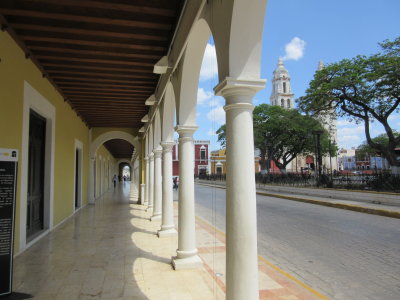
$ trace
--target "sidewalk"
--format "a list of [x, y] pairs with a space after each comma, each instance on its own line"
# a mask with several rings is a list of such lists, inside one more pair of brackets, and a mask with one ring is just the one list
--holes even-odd
[[[173, 271], [170, 263], [171, 257], [175, 255], [178, 242], [178, 236], [159, 238], [155, 235], [160, 226], [160, 221], [149, 222], [150, 214], [143, 206], [134, 203], [135, 196], [129, 192], [129, 184], [119, 187], [116, 192], [111, 191], [107, 193], [93, 205], [86, 206], [65, 222], [15, 259], [14, 264], [14, 273], [13, 292], [33, 295], [33, 299], [102, 299], [106, 300], [119, 299], [180, 299], [184, 300], [197, 299], [225, 299], [225, 235], [200, 218], [196, 218], [196, 235], [199, 254], [204, 263], [201, 269]], [[260, 299], [282, 300], [286, 299], [301, 300], [328, 299], [261, 257], [259, 261], [259, 277]]]
[[[286, 193], [270, 191], [267, 186], [264, 188], [257, 188], [257, 194], [267, 196], [284, 199], [320, 205], [355, 211], [365, 213], [378, 215], [395, 218], [400, 218], [400, 207], [398, 206], [386, 205], [370, 203], [345, 199], [333, 199], [329, 197], [324, 197], [325, 189], [315, 189], [320, 192], [318, 196], [305, 195], [298, 195], [294, 196]], [[217, 181], [212, 181], [198, 180], [194, 182], [198, 184], [216, 187], [226, 189], [225, 182]], [[362, 195], [362, 191], [353, 193], [356, 193]], [[336, 193], [340, 193], [339, 189]], [[299, 188], [299, 194], [301, 191]], [[400, 194], [399, 196], [399, 202], [400, 200]], [[332, 189], [329, 190], [331, 193]]]

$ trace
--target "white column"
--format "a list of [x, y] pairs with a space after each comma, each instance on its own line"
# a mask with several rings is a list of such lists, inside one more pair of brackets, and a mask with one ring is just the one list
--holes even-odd
[[162, 168], [161, 161], [162, 151], [161, 149], [157, 149], [153, 151], [154, 155], [154, 205], [153, 214], [151, 218], [151, 221], [161, 219], [162, 194]]
[[94, 172], [95, 160], [96, 162], [95, 157], [90, 157], [89, 183], [88, 194], [89, 204], [94, 204], [95, 202], [95, 174]]
[[172, 178], [173, 174], [172, 169], [172, 151], [174, 144], [173, 142], [162, 142], [161, 144], [163, 148], [163, 158], [162, 162], [163, 164], [162, 171], [163, 169], [162, 184], [162, 223], [161, 228], [158, 232], [158, 236], [161, 237], [175, 235], [177, 232], [175, 228], [174, 221], [173, 195], [173, 186]]
[[227, 149], [226, 153], [227, 175], [226, 184], [227, 188], [226, 199], [226, 299], [259, 299], [258, 282], [257, 228], [256, 209], [256, 201], [254, 155], [253, 124], [252, 113], [253, 109], [252, 98], [257, 91], [264, 88], [265, 81], [261, 80], [244, 81], [231, 78], [227, 78], [215, 88], [216, 95], [223, 95], [227, 102], [224, 107], [226, 114], [226, 141]]
[[148, 207], [147, 209], [149, 210], [153, 208], [154, 192], [154, 155], [155, 154], [151, 153], [149, 155], [149, 184], [148, 203]]
[[144, 200], [143, 204], [146, 205], [148, 205], [149, 191], [149, 179], [150, 181], [149, 172], [149, 157], [147, 156], [144, 158], [145, 162], [145, 169], [146, 167], [145, 177], [144, 196]]
[[194, 192], [194, 157], [193, 134], [197, 129], [197, 126], [177, 126], [176, 130], [179, 134], [179, 170], [180, 176], [179, 199], [178, 230], [178, 245], [177, 256], [173, 258], [172, 262], [173, 266], [176, 270], [190, 268], [196, 268], [202, 265], [202, 260], [198, 257], [195, 240], [195, 215]]

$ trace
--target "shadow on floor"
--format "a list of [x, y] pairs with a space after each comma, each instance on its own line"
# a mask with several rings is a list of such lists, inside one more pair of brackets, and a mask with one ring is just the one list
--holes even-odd
[[0, 296], [0, 299], [3, 300], [21, 300], [33, 298], [33, 296], [29, 294], [22, 293], [16, 292], [14, 292], [9, 295], [5, 296]]

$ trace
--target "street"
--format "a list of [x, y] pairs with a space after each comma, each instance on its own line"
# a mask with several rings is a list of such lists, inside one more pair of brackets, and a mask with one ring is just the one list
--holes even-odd
[[[257, 195], [258, 243], [259, 254], [279, 267], [318, 291], [333, 299], [373, 299], [398, 300], [400, 293], [400, 219], [379, 216], [281, 199]], [[201, 217], [221, 230], [225, 232], [225, 189], [195, 185], [196, 215]]]

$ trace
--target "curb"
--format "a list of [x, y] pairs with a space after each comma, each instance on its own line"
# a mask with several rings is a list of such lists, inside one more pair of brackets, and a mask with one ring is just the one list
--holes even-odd
[[[370, 214], [377, 215], [394, 218], [400, 218], [400, 212], [391, 211], [387, 210], [371, 208], [353, 205], [348, 204], [334, 203], [308, 199], [277, 194], [264, 192], [260, 192], [256, 191], [256, 194], [260, 195], [273, 197], [288, 200], [313, 204], [330, 207], [365, 213]], [[225, 186], [200, 183], [199, 182], [196, 184], [207, 186], [220, 188], [222, 189], [226, 189]]]

